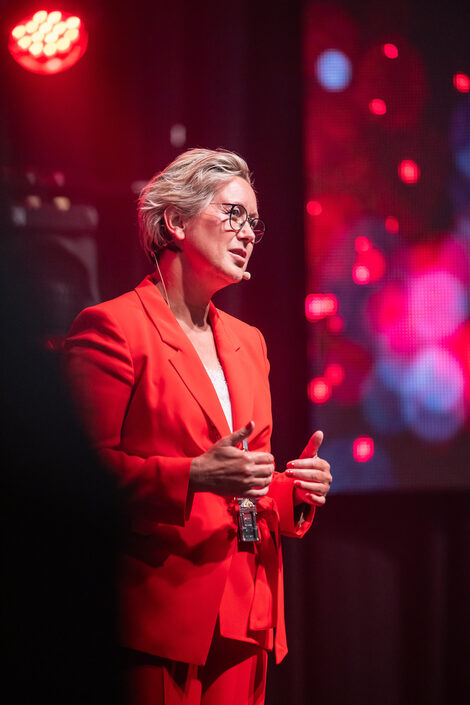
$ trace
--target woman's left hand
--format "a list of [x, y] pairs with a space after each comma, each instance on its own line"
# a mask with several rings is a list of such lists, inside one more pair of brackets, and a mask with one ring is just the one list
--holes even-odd
[[300, 457], [287, 463], [286, 475], [294, 479], [294, 504], [306, 503], [320, 506], [325, 504], [327, 495], [332, 481], [332, 476], [330, 472], [330, 466], [328, 462], [318, 457], [317, 452], [323, 440], [323, 431], [316, 431], [312, 436]]

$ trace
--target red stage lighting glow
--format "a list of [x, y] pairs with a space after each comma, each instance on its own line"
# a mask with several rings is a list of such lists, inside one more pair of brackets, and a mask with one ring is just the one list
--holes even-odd
[[470, 91], [470, 76], [464, 73], [456, 73], [453, 78], [453, 82], [454, 86], [459, 92], [466, 93]]
[[308, 387], [308, 395], [310, 400], [314, 403], [318, 404], [322, 404], [326, 402], [331, 396], [331, 386], [329, 382], [325, 379], [321, 377], [318, 377], [311, 380]]
[[364, 236], [358, 236], [355, 240], [355, 248], [357, 253], [363, 253], [369, 251], [372, 247], [371, 241], [368, 237]]
[[413, 184], [417, 182], [420, 177], [420, 169], [417, 163], [410, 159], [403, 159], [398, 166], [398, 172], [399, 176], [403, 182], [409, 184]]
[[334, 315], [327, 320], [327, 325], [330, 332], [334, 334], [340, 334], [344, 329], [344, 320], [342, 316], [338, 315]]
[[314, 216], [320, 215], [322, 212], [322, 206], [320, 202], [312, 200], [313, 201], [308, 201], [306, 205], [306, 210], [309, 215]]
[[372, 438], [366, 436], [362, 436], [355, 439], [353, 445], [353, 457], [356, 462], [367, 462], [373, 458], [374, 452], [374, 442]]
[[388, 216], [385, 221], [385, 227], [388, 232], [392, 234], [395, 234], [399, 232], [399, 224], [398, 220], [394, 217], [392, 216]]
[[363, 264], [356, 264], [353, 268], [352, 276], [355, 283], [360, 285], [364, 285], [369, 283], [371, 277], [369, 268]]
[[337, 297], [332, 294], [311, 294], [306, 297], [305, 306], [305, 310], [306, 318], [311, 321], [319, 320], [332, 315], [336, 314], [338, 307]]
[[394, 59], [398, 57], [399, 56], [399, 52], [397, 46], [391, 43], [386, 43], [382, 45], [382, 50], [385, 56], [390, 59]]
[[332, 386], [336, 386], [342, 383], [345, 373], [344, 368], [341, 364], [337, 363], [331, 363], [326, 366], [325, 371], [325, 377]]
[[9, 50], [14, 59], [24, 68], [34, 73], [49, 75], [61, 72], [71, 67], [79, 60], [86, 50], [88, 38], [87, 33], [80, 18], [58, 10], [49, 11], [41, 10], [19, 21], [12, 30], [10, 35]]
[[370, 101], [369, 106], [370, 113], [381, 116], [387, 113], [387, 107], [385, 101], [379, 98], [375, 98]]

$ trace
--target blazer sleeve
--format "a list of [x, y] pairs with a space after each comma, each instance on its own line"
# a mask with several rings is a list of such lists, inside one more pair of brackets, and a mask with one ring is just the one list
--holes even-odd
[[[310, 527], [314, 517], [315, 511], [315, 507], [305, 504], [297, 512], [294, 503], [294, 480], [288, 477], [283, 473], [275, 472], [268, 493], [275, 501], [279, 513], [281, 534], [292, 537], [299, 538], [303, 537]], [[267, 379], [269, 375], [270, 366], [267, 354], [266, 344], [263, 336], [260, 331], [256, 329], [259, 336]]]
[[85, 309], [75, 320], [65, 344], [64, 356], [65, 374], [85, 428], [104, 463], [112, 469], [127, 497], [130, 512], [137, 509], [140, 515], [157, 521], [183, 526], [189, 515], [191, 498], [188, 494], [189, 475], [192, 458], [159, 456], [141, 457], [127, 454], [120, 449], [122, 428], [133, 390], [135, 378], [133, 362], [128, 342], [117, 321], [110, 314], [99, 307]]

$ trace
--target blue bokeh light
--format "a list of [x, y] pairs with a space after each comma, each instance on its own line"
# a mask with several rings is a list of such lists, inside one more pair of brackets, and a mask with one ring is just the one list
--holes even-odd
[[449, 440], [459, 432], [464, 420], [464, 412], [462, 407], [454, 409], [452, 414], [446, 412], [434, 411], [425, 406], [419, 398], [413, 396], [405, 397], [402, 398], [403, 407], [403, 413], [408, 427], [419, 437], [431, 443], [436, 443]]
[[335, 92], [344, 90], [350, 83], [352, 76], [352, 65], [350, 59], [341, 51], [334, 49], [328, 49], [320, 54], [316, 62], [316, 72], [317, 78], [321, 86], [326, 90]]
[[464, 383], [464, 374], [457, 360], [444, 349], [435, 347], [425, 349], [417, 355], [404, 379], [403, 390], [405, 396], [415, 397], [423, 408], [431, 412], [441, 414], [452, 413], [463, 404]]

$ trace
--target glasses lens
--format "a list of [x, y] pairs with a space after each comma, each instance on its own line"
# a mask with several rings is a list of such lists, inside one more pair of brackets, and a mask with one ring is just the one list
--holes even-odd
[[262, 238], [265, 231], [265, 225], [263, 221], [259, 219], [254, 219], [250, 222], [250, 226], [255, 236], [255, 243], [258, 243]]
[[237, 231], [241, 229], [244, 225], [247, 219], [248, 215], [246, 209], [242, 205], [236, 204], [232, 206], [230, 213], [230, 224], [233, 229]]
[[223, 204], [226, 205], [231, 205], [231, 208], [229, 216], [230, 222], [230, 227], [237, 232], [241, 230], [248, 220], [251, 229], [255, 236], [254, 242], [257, 243], [261, 240], [265, 230], [265, 225], [263, 221], [257, 218], [249, 219], [245, 207], [240, 204]]

